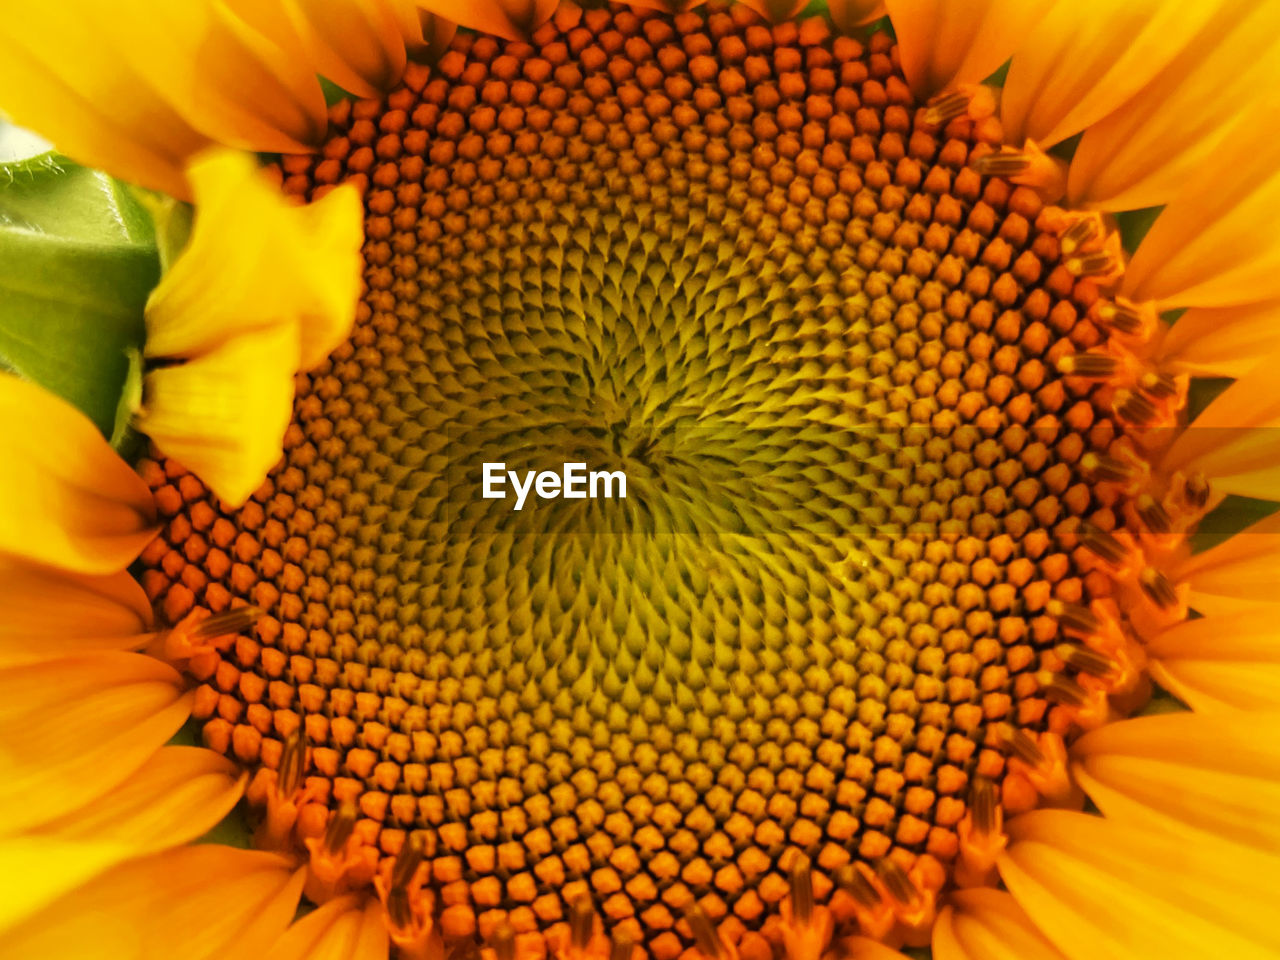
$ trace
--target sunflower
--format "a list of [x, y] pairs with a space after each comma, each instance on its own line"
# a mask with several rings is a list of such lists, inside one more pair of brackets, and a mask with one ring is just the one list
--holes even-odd
[[[590, 4], [535, 0], [187, 0], [23, 5], [0, 18], [0, 107], [31, 131], [0, 136], [0, 410], [5, 428], [0, 531], [1, 957], [654, 959], [1123, 960], [1280, 957], [1272, 879], [1280, 863], [1280, 668], [1273, 603], [1280, 552], [1277, 338], [1280, 244], [1270, 221], [1280, 197], [1279, 6], [1270, 0], [864, 0]], [[519, 471], [578, 461], [628, 478], [624, 498], [511, 502], [481, 495], [482, 467], [499, 461]]]

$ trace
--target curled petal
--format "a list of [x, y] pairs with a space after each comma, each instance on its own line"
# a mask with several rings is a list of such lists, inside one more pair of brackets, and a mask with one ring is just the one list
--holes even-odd
[[135, 418], [137, 428], [148, 435], [167, 456], [171, 456], [193, 471], [227, 504], [238, 508], [258, 488], [282, 454], [283, 439], [292, 413], [294, 374], [298, 364], [298, 335], [294, 324], [286, 324], [238, 335], [196, 359], [156, 370], [145, 376], [143, 408]]
[[202, 155], [190, 168], [200, 207], [190, 244], [153, 293], [146, 310], [148, 356], [165, 360], [184, 358], [186, 363], [161, 365], [145, 375], [143, 404], [134, 421], [165, 452], [195, 472], [228, 504], [240, 505], [258, 487], [279, 457], [292, 406], [295, 371], [316, 364], [347, 336], [354, 318], [360, 283], [363, 208], [355, 188], [342, 187], [307, 206], [292, 206], [265, 180], [250, 157], [227, 150]]
[[107, 574], [124, 569], [154, 536], [154, 505], [147, 486], [110, 447], [89, 419], [62, 399], [13, 375], [0, 374], [0, 419], [6, 426], [0, 463], [0, 541], [0, 551], [80, 573]]
[[296, 321], [305, 365], [314, 365], [346, 337], [353, 322], [360, 284], [363, 211], [358, 194], [351, 186], [334, 190], [321, 200], [305, 206], [292, 206], [261, 173], [249, 155], [220, 149], [203, 154], [192, 163], [189, 172], [199, 207], [189, 245], [150, 296], [146, 311], [147, 333], [145, 352], [151, 358], [192, 358], [206, 353], [240, 333]]

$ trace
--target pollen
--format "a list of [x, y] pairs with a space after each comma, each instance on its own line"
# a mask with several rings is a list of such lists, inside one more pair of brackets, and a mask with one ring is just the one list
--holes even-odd
[[[989, 880], [1005, 815], [1061, 798], [1064, 742], [1102, 719], [1136, 684], [1127, 619], [1177, 602], [1143, 561], [1144, 544], [1182, 505], [1138, 496], [1146, 430], [1175, 423], [1183, 398], [1126, 352], [1144, 327], [1135, 310], [1107, 295], [1120, 258], [1108, 225], [1055, 208], [1015, 178], [1040, 160], [1000, 150], [999, 124], [971, 93], [915, 103], [889, 36], [834, 37], [822, 20], [769, 26], [744, 6], [711, 5], [678, 15], [619, 7], [561, 11], [526, 43], [467, 34], [382, 100], [338, 103], [320, 155], [284, 158], [277, 169], [285, 190], [308, 199], [351, 181], [365, 193], [365, 291], [353, 337], [299, 384], [283, 460], [244, 508], [230, 512], [173, 460], [143, 464], [168, 527], [143, 557], [143, 584], [177, 639], [166, 647], [193, 678], [205, 743], [250, 767], [259, 844], [310, 858], [313, 899], [377, 886], [397, 943], [481, 944], [497, 956], [590, 955], [818, 956], [833, 933], [923, 943], [940, 888]], [[533, 501], [518, 513], [479, 495], [484, 461], [530, 470], [574, 460], [627, 474], [626, 499]]]

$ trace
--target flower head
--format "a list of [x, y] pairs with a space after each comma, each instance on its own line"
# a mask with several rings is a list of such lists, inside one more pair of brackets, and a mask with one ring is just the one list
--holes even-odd
[[[898, 958], [928, 948], [938, 959], [1273, 956], [1280, 936], [1267, 922], [1278, 769], [1270, 615], [1274, 518], [1196, 552], [1191, 537], [1237, 497], [1278, 498], [1269, 307], [1280, 299], [1267, 223], [1280, 157], [1259, 132], [1276, 107], [1263, 64], [1277, 43], [1274, 3], [1141, 1], [1121, 9], [1019, 0], [897, 0], [841, 3], [809, 19], [788, 3], [576, 5], [504, 0], [429, 10], [403, 0], [203, 2], [179, 13], [138, 0], [113, 17], [38, 10], [0, 25], [0, 79], [28, 78], [4, 105], [76, 158], [196, 203], [193, 229], [150, 296], [122, 416], [152, 447], [130, 467], [75, 407], [18, 376], [0, 380], [12, 447], [0, 491], [26, 508], [0, 521], [0, 741], [15, 743], [0, 847], [40, 879], [0, 913], [16, 957], [145, 934], [135, 954], [432, 958], [464, 950], [503, 960]], [[626, 498], [541, 501], [522, 511], [479, 495], [483, 465], [501, 460], [525, 471], [578, 460], [628, 477]], [[243, 794], [254, 852], [186, 843], [219, 821]], [[1203, 375], [1237, 378], [1192, 420], [1188, 398]], [[321, 111], [317, 72], [354, 94]], [[203, 746], [163, 746], [189, 716]], [[1138, 243], [1132, 210], [1165, 207]], [[264, 170], [216, 143], [273, 153]], [[112, 58], [164, 33], [154, 58]], [[1191, 709], [1144, 716], [1156, 692]]]

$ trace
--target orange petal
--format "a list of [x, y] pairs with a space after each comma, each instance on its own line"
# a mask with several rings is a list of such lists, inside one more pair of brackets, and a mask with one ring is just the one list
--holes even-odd
[[940, 913], [934, 927], [931, 944], [933, 960], [1063, 960], [1063, 956], [1034, 925], [1009, 894], [986, 888], [953, 891], [948, 897], [949, 905]]
[[527, 40], [536, 29], [551, 19], [558, 5], [558, 0], [476, 0], [472, 2], [457, 0], [417, 0], [418, 7], [445, 17], [461, 26], [515, 41]]
[[924, 98], [958, 84], [980, 82], [996, 71], [1051, 7], [1049, 0], [886, 0], [886, 6], [897, 38], [902, 71], [917, 97]]
[[1280, 622], [1270, 605], [1184, 621], [1150, 638], [1146, 644], [1153, 678], [1198, 712], [1210, 713], [1276, 709], [1280, 704]]
[[841, 939], [837, 945], [848, 960], [910, 960], [905, 955], [896, 950], [890, 949], [879, 942], [868, 938], [855, 936]]
[[[1280, 8], [1270, 0], [1238, 0], [1203, 24], [1194, 38], [1155, 78], [1125, 104], [1088, 129], [1074, 154], [1067, 186], [1070, 202], [1110, 210], [1136, 209], [1159, 205], [1181, 196], [1196, 196], [1190, 177], [1233, 170], [1232, 164], [1215, 166], [1209, 160], [1228, 137], [1245, 134], [1232, 159], [1246, 160], [1250, 142], [1254, 151], [1274, 141], [1271, 136], [1275, 64], [1280, 56]], [[1202, 196], [1208, 205], [1217, 206], [1218, 198], [1210, 193]], [[1217, 6], [1217, 4], [1183, 4], [1184, 8]]]
[[853, 33], [858, 27], [868, 24], [886, 14], [884, 0], [828, 0], [827, 9], [836, 30], [845, 33]]
[[1239, 713], [1208, 716], [1183, 711], [1110, 723], [1083, 736], [1072, 745], [1073, 770], [1088, 794], [1108, 818], [1122, 823], [1148, 824], [1184, 834], [1190, 844], [1202, 839], [1202, 832], [1261, 851], [1280, 855], [1280, 823], [1273, 814], [1280, 806], [1280, 713]]
[[0, 632], [0, 666], [41, 659], [55, 659], [72, 653], [130, 649], [144, 643], [152, 626], [152, 610], [146, 595], [129, 574], [123, 572], [102, 576], [70, 574], [15, 558], [0, 556]]
[[87, 417], [63, 400], [37, 386], [7, 374], [0, 374], [0, 418], [6, 425], [7, 438], [0, 474], [0, 503], [7, 505], [0, 513], [0, 551], [81, 573], [104, 574], [125, 569], [154, 535], [154, 506], [147, 485], [118, 457]]
[[1013, 843], [999, 861], [1000, 875], [1029, 918], [1069, 960], [1150, 960], [1154, 957], [1228, 957], [1253, 960], [1273, 958], [1280, 943], [1280, 931], [1271, 920], [1272, 878], [1280, 860], [1208, 838], [1189, 844], [1181, 837], [1087, 814], [1040, 809], [1013, 819], [1007, 826]]
[[1159, 344], [1157, 358], [1162, 367], [1172, 372], [1195, 376], [1240, 378], [1257, 366], [1260, 360], [1280, 349], [1280, 299], [1229, 307], [1191, 308], [1179, 317]]
[[119, 786], [86, 806], [32, 830], [32, 834], [67, 839], [118, 841], [132, 846], [138, 854], [153, 852], [193, 840], [210, 830], [230, 812], [243, 793], [248, 775], [225, 757], [203, 747], [165, 746], [155, 753], [145, 764]]
[[199, 358], [150, 372], [144, 380], [144, 407], [135, 420], [136, 427], [151, 438], [160, 450], [194, 472], [230, 508], [243, 505], [282, 455], [283, 439], [291, 417], [299, 347], [296, 325], [289, 324], [241, 334]]
[[1201, 472], [1211, 481], [1214, 495], [1233, 494], [1269, 500], [1280, 497], [1280, 419], [1280, 392], [1275, 389], [1275, 372], [1280, 354], [1273, 354], [1262, 359], [1255, 368], [1219, 395], [1171, 445], [1161, 460], [1161, 469], [1168, 474], [1178, 469], [1188, 473]]
[[322, 142], [328, 127], [324, 95], [312, 69], [289, 56], [289, 48], [273, 43], [217, 0], [185, 0], [181, 3], [167, 3], [162, 0], [117, 0], [108, 6], [84, 0], [71, 5], [83, 9], [84, 29], [94, 31], [104, 47], [120, 56], [144, 48], [149, 56], [129, 58], [129, 64], [195, 128], [214, 141], [253, 150], [279, 152], [305, 150]]
[[1177, 307], [1230, 307], [1280, 297], [1280, 241], [1276, 240], [1269, 213], [1280, 200], [1280, 152], [1256, 141], [1252, 158], [1213, 159], [1202, 168], [1210, 173], [1188, 181], [1185, 193], [1166, 207], [1143, 239], [1125, 273], [1122, 292], [1134, 300], [1156, 300], [1162, 309]]
[[[119, 862], [172, 847], [201, 836], [228, 814], [242, 794], [247, 777], [225, 758], [201, 747], [164, 747], [124, 783], [75, 812], [43, 825], [18, 841], [0, 841], [0, 852], [11, 842], [17, 852], [33, 859], [23, 874], [23, 885], [34, 884], [33, 892], [25, 895], [20, 910], [7, 903], [0, 916], [0, 927], [21, 918]], [[65, 855], [76, 850], [80, 855]]]
[[266, 960], [386, 960], [390, 945], [383, 910], [376, 897], [350, 895], [332, 899], [292, 925], [266, 955]]
[[6, 957], [75, 958], [79, 960], [217, 960], [260, 957], [293, 918], [305, 874], [277, 855], [210, 844], [178, 848], [117, 866], [31, 916], [3, 935]]
[[401, 4], [394, 0], [347, 0], [339, 4], [328, 0], [282, 0], [293, 28], [316, 71], [349, 92], [360, 97], [374, 97], [394, 86], [402, 76], [406, 65], [406, 31], [412, 21], [401, 16]]
[[780, 23], [793, 18], [806, 6], [805, 0], [740, 0], [747, 6], [754, 10], [771, 23]]
[[1265, 518], [1214, 547], [1187, 559], [1171, 573], [1176, 582], [1186, 581], [1190, 587], [1189, 605], [1207, 616], [1276, 600], [1276, 584], [1280, 582], [1280, 512]]
[[166, 664], [142, 654], [110, 652], [42, 662], [0, 669], [0, 760], [6, 775], [0, 782], [0, 820], [6, 833], [45, 823], [84, 806], [124, 782], [181, 727], [189, 715], [191, 699], [179, 674]]
[[1054, 6], [1014, 53], [1003, 90], [1001, 114], [1008, 143], [1020, 143], [1029, 138], [1046, 147], [1070, 137], [1104, 117], [1138, 93], [1166, 65], [1196, 39], [1200, 30], [1224, 5], [1218, 2], [1185, 3], [1178, 0], [1128, 0], [1121, 4], [1060, 3]]

